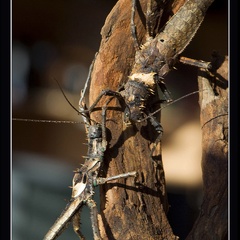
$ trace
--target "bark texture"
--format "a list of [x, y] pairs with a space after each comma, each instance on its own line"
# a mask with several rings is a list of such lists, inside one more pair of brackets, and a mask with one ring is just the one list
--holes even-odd
[[220, 67], [217, 71], [215, 80], [213, 81], [205, 71], [200, 72], [198, 80], [199, 90], [205, 90], [200, 93], [199, 102], [201, 110], [202, 140], [202, 161], [203, 183], [203, 190], [204, 196], [199, 216], [196, 221], [192, 230], [187, 238], [188, 240], [193, 239], [219, 240], [228, 239], [228, 156], [228, 57], [217, 57], [216, 62]]
[[[179, 239], [173, 233], [166, 216], [168, 207], [164, 171], [161, 156], [161, 148], [159, 144], [154, 153], [154, 162], [150, 156], [150, 151], [158, 134], [149, 122], [140, 123], [126, 126], [123, 121], [123, 110], [118, 100], [114, 98], [110, 103], [107, 113], [107, 136], [108, 146], [105, 156], [102, 176], [111, 176], [130, 171], [137, 171], [139, 176], [135, 179], [131, 178], [119, 180], [115, 183], [108, 183], [100, 188], [101, 206], [99, 221], [102, 239], [114, 240], [137, 239], [143, 240], [150, 239]], [[227, 235], [228, 157], [228, 141], [227, 137], [228, 119], [227, 57], [217, 72], [217, 79], [211, 86], [206, 78], [206, 74], [202, 71], [199, 78], [199, 89], [209, 89], [200, 94], [201, 119], [203, 132], [203, 159], [202, 163], [204, 187], [204, 198], [199, 216], [187, 239], [226, 239]], [[93, 103], [103, 89], [116, 90], [126, 82], [134, 64], [135, 50], [130, 28], [131, 8], [131, 0], [119, 0], [108, 16], [101, 32], [102, 39], [98, 54], [96, 57], [91, 79], [89, 106]], [[144, 43], [146, 34], [145, 23], [146, 1], [140, 1], [135, 18], [138, 41]], [[160, 27], [183, 4], [184, 0], [166, 2], [169, 4], [164, 7], [164, 11], [160, 15], [161, 21]], [[101, 108], [109, 97], [104, 96], [90, 117], [101, 123]], [[159, 15], [155, 14], [155, 23]], [[213, 95], [218, 92], [218, 96]]]
[[[102, 175], [111, 176], [130, 171], [137, 171], [139, 176], [135, 179], [131, 178], [120, 180], [115, 183], [109, 183], [101, 187], [100, 191], [101, 205], [101, 210], [99, 219], [101, 234], [104, 239], [169, 239], [178, 239], [173, 233], [166, 216], [168, 208], [164, 172], [162, 163], [160, 146], [157, 147], [154, 153], [155, 163], [150, 156], [150, 150], [153, 146], [153, 144], [158, 135], [156, 131], [148, 122], [127, 126], [123, 122], [122, 110], [117, 99], [113, 99], [110, 104], [111, 108], [107, 113], [108, 143], [108, 148], [105, 155], [104, 165]], [[117, 90], [123, 84], [127, 81], [127, 77], [130, 73], [134, 61], [135, 51], [131, 34], [130, 26], [131, 10], [131, 0], [119, 0], [106, 19], [105, 24], [101, 31], [102, 39], [98, 54], [96, 58], [92, 74], [90, 90], [90, 100], [89, 104], [91, 105], [103, 89]], [[135, 19], [138, 41], [143, 43], [146, 32], [143, 12], [146, 12], [146, 1], [140, 1]], [[100, 109], [92, 113], [91, 117], [100, 122], [101, 120], [101, 113]], [[102, 101], [99, 102], [98, 107], [102, 106], [106, 101], [107, 97], [103, 97]]]

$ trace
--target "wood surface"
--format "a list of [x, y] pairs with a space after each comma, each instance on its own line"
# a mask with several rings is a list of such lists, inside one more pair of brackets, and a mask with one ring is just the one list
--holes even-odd
[[[116, 239], [120, 240], [133, 239], [179, 239], [174, 234], [167, 218], [168, 206], [166, 187], [160, 143], [153, 154], [154, 162], [149, 154], [158, 135], [149, 122], [145, 122], [127, 126], [123, 121], [123, 108], [115, 97], [110, 103], [107, 113], [107, 136], [108, 146], [105, 154], [104, 165], [102, 171], [102, 176], [111, 176], [130, 171], [137, 171], [139, 176], [135, 179], [131, 178], [119, 180], [115, 183], [109, 183], [100, 187], [100, 194], [101, 202], [99, 220], [101, 235], [103, 239]], [[204, 198], [201, 214], [188, 238], [193, 239], [225, 239], [223, 238], [207, 238], [207, 230], [212, 231], [218, 236], [225, 236], [226, 232], [227, 206], [227, 141], [225, 135], [227, 131], [227, 116], [213, 118], [227, 111], [227, 90], [218, 89], [220, 93], [219, 98], [210, 103], [211, 107], [205, 114], [204, 101], [200, 100], [201, 110], [201, 119], [203, 127], [203, 164]], [[131, 0], [119, 0], [109, 14], [101, 31], [102, 39], [95, 61], [91, 78], [89, 105], [93, 103], [103, 89], [110, 89], [116, 91], [126, 82], [134, 63], [135, 50], [130, 28], [131, 6]], [[146, 10], [146, 1], [140, 1], [135, 19], [138, 41], [144, 43], [146, 33], [144, 17]], [[169, 1], [164, 10], [161, 24], [167, 21], [185, 1]], [[101, 122], [101, 107], [109, 97], [104, 96], [90, 117]], [[224, 120], [224, 124], [215, 123], [215, 127], [211, 127], [214, 122]], [[212, 124], [203, 124], [207, 122], [206, 115]], [[199, 95], [205, 100], [206, 95]], [[222, 111], [215, 113], [220, 109], [221, 105]], [[160, 121], [160, 115], [156, 116]], [[206, 235], [201, 235], [202, 231]]]

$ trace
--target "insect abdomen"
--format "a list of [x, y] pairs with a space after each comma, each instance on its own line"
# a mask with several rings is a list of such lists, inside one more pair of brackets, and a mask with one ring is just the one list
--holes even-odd
[[173, 57], [180, 54], [186, 47], [195, 35], [201, 24], [208, 8], [214, 0], [205, 1], [199, 0], [188, 0], [178, 11], [175, 15], [174, 14], [166, 24], [162, 32], [158, 34], [156, 38], [158, 42], [157, 46], [161, 54], [167, 57]]
[[157, 72], [159, 77], [162, 77], [168, 73], [170, 69], [174, 64], [177, 57], [186, 47], [190, 42], [196, 33], [202, 22], [204, 18], [206, 12], [208, 8], [214, 0], [203, 1], [201, 0], [188, 0], [171, 18], [166, 24], [160, 33], [154, 38], [149, 38], [147, 41], [136, 54], [135, 60], [135, 64], [132, 72]]

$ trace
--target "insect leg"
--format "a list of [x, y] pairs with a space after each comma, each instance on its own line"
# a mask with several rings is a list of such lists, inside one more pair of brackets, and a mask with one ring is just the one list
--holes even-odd
[[152, 17], [152, 0], [149, 0], [147, 4], [146, 20], [146, 28], [148, 36], [149, 37], [151, 36], [152, 38], [153, 34], [153, 29], [151, 17]]
[[106, 147], [107, 146], [106, 133], [106, 116], [107, 106], [113, 98], [113, 97], [109, 99], [108, 100], [104, 106], [102, 108], [102, 126], [101, 124], [102, 128], [102, 146]]
[[84, 86], [84, 89], [81, 90], [80, 95], [79, 106], [79, 110], [82, 114], [83, 120], [85, 124], [86, 133], [88, 133], [88, 129], [90, 124], [90, 118], [89, 114], [85, 101], [85, 96], [88, 85], [91, 78], [91, 76], [96, 57], [98, 53], [96, 53], [94, 58], [89, 68], [89, 71], [87, 79]]
[[162, 80], [159, 79], [158, 78], [157, 83], [161, 90], [164, 96], [167, 103], [168, 103], [172, 101], [172, 97], [170, 92], [167, 88], [165, 84]]
[[104, 90], [102, 90], [102, 91], [94, 102], [89, 108], [87, 111], [92, 112], [94, 108], [104, 95], [105, 96], [113, 96], [119, 99], [120, 100], [124, 99], [123, 98], [119, 92], [110, 90], [108, 89]]
[[163, 129], [160, 123], [161, 122], [158, 122], [154, 116], [150, 116], [149, 118], [151, 123], [156, 130], [159, 134], [154, 143], [154, 145], [152, 149], [151, 150], [150, 156], [152, 156], [155, 150], [157, 145], [161, 140], [163, 133]]
[[84, 90], [82, 90], [80, 94], [81, 94], [81, 97], [79, 103], [79, 111], [82, 112], [82, 116], [85, 126], [86, 133], [88, 134], [88, 129], [90, 125], [90, 117], [88, 112], [84, 112], [87, 110], [86, 102], [85, 104], [85, 99], [83, 95], [84, 95]]
[[132, 0], [131, 18], [130, 27], [131, 25], [131, 32], [134, 43], [134, 48], [135, 46], [136, 51], [140, 49], [140, 47], [137, 37], [136, 30], [136, 26], [134, 22], [135, 15], [136, 5], [136, 0]]
[[107, 106], [109, 103], [113, 98], [114, 97], [110, 98], [102, 108], [102, 141], [106, 143], [107, 143], [106, 138], [106, 116]]
[[81, 209], [79, 209], [79, 211], [73, 216], [72, 221], [74, 231], [78, 236], [80, 240], [85, 240], [85, 238], [81, 232], [80, 230], [81, 226], [80, 221], [81, 214], [80, 216], [81, 212]]
[[148, 0], [147, 5], [146, 18], [146, 22], [147, 38], [154, 38], [157, 33], [158, 33], [160, 29], [159, 28], [161, 20], [162, 14], [163, 14], [164, 6], [166, 3], [166, 1], [152, 0]]
[[92, 199], [88, 199], [86, 203], [87, 205], [90, 209], [91, 218], [93, 233], [94, 240], [102, 240], [102, 237], [101, 239], [98, 223], [98, 212], [96, 202]]
[[89, 71], [87, 79], [85, 83], [84, 89], [81, 91], [81, 97], [80, 95], [79, 105], [80, 107], [83, 106], [82, 102], [84, 99], [85, 95], [88, 85], [89, 81], [90, 81], [93, 68], [93, 66], [95, 62], [96, 57], [98, 53], [98, 51], [95, 55], [93, 60], [89, 68]]
[[82, 199], [78, 198], [75, 199], [69, 202], [64, 210], [61, 214], [60, 216], [55, 222], [44, 237], [43, 240], [54, 240], [58, 238], [61, 234], [67, 227], [71, 220], [73, 216], [78, 210], [81, 207], [82, 203]]

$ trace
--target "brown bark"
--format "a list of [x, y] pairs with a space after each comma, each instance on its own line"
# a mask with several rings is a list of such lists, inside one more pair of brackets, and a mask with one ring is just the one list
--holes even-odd
[[[158, 145], [154, 154], [155, 163], [150, 156], [150, 151], [157, 136], [155, 129], [148, 123], [126, 126], [123, 122], [122, 110], [120, 107], [118, 100], [114, 99], [109, 105], [113, 108], [107, 112], [108, 143], [108, 148], [105, 155], [103, 171], [103, 175], [111, 176], [130, 171], [138, 171], [138, 176], [135, 180], [131, 178], [124, 180], [120, 180], [115, 183], [109, 183], [101, 187], [100, 194], [101, 201], [100, 224], [100, 228], [103, 239], [178, 239], [173, 233], [166, 216], [168, 208], [164, 172], [162, 163], [160, 146]], [[133, 65], [135, 51], [131, 34], [130, 26], [131, 4], [131, 0], [119, 0], [108, 16], [104, 26], [101, 31], [102, 39], [98, 54], [96, 58], [92, 74], [90, 90], [90, 106], [94, 101], [103, 89], [117, 90], [124, 83], [125, 83]], [[145, 34], [145, 23], [138, 14], [139, 10], [136, 14], [135, 21], [137, 28], [137, 34], [139, 42], [143, 41]], [[100, 122], [101, 120], [101, 111], [96, 110], [90, 116]], [[141, 1], [142, 12], [146, 12], [146, 1]], [[105, 96], [97, 106], [102, 106], [107, 101]]]
[[[192, 230], [187, 238], [188, 239], [209, 239], [213, 240], [227, 239], [228, 227], [228, 89], [227, 85], [228, 75], [228, 58], [226, 56], [217, 72], [215, 82], [211, 86], [209, 77], [205, 72], [200, 72], [198, 80], [199, 86], [199, 90], [204, 90], [200, 94], [199, 102], [201, 110], [202, 140], [202, 161], [203, 183], [203, 190], [204, 196], [199, 216], [196, 221]], [[217, 60], [221, 63], [221, 57]]]
[[[166, 217], [168, 206], [164, 173], [161, 156], [161, 148], [159, 144], [154, 154], [154, 163], [149, 154], [157, 135], [155, 129], [148, 123], [126, 126], [123, 122], [122, 109], [117, 99], [113, 99], [107, 114], [108, 142], [108, 148], [105, 155], [103, 171], [103, 175], [110, 176], [130, 171], [138, 171], [138, 177], [134, 180], [130, 178], [101, 186], [100, 194], [101, 198], [101, 209], [99, 218], [101, 235], [105, 239], [177, 239], [178, 237], [174, 235]], [[228, 109], [227, 100], [227, 90], [224, 86], [227, 78], [222, 71], [228, 69], [224, 64], [217, 72], [218, 77], [215, 88], [219, 95], [215, 97], [211, 94], [207, 95], [205, 90], [200, 96], [201, 114], [201, 120], [203, 127], [203, 163], [204, 199], [199, 217], [187, 239], [224, 239], [227, 235], [227, 131], [227, 113]], [[119, 0], [107, 18], [104, 26], [101, 31], [102, 39], [98, 54], [96, 58], [92, 74], [89, 103], [91, 105], [103, 89], [116, 90], [127, 81], [127, 77], [130, 73], [134, 62], [135, 51], [130, 28], [131, 0]], [[146, 12], [146, 1], [140, 1], [141, 8], [136, 13], [135, 21], [137, 28], [137, 34], [139, 42], [144, 42], [145, 32], [145, 23], [140, 13]], [[174, 1], [173, 6], [167, 5], [162, 16], [161, 24], [168, 19], [169, 15], [175, 12], [184, 1]], [[208, 82], [200, 77], [199, 84], [200, 90], [208, 88], [210, 93], [212, 89]], [[101, 122], [101, 112], [99, 108], [90, 115], [97, 121]], [[106, 101], [107, 97], [103, 97], [98, 106], [102, 106]]]

